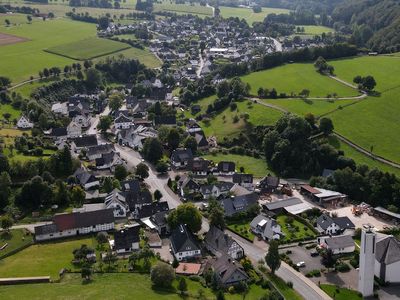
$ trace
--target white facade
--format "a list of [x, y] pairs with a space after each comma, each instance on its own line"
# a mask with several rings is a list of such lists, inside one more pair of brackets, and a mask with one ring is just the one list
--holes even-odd
[[17, 127], [21, 129], [28, 129], [33, 128], [33, 123], [30, 122], [29, 119], [24, 116], [21, 116], [17, 123]]
[[322, 232], [326, 234], [330, 234], [334, 235], [342, 229], [337, 225], [337, 224], [333, 222], [325, 231], [322, 227], [319, 226], [321, 225], [317, 225], [317, 228], [319, 232]]
[[78, 137], [82, 134], [82, 130], [80, 125], [73, 121], [71, 121], [67, 128], [67, 133], [69, 138], [73, 138]]
[[237, 260], [241, 259], [244, 255], [244, 252], [242, 247], [235, 241], [234, 241], [228, 250], [228, 255], [234, 259]]
[[137, 250], [139, 250], [139, 242], [135, 242], [134, 244], [133, 242], [130, 248], [120, 249], [118, 249], [116, 250], [117, 254], [122, 254], [131, 252]]
[[376, 239], [376, 234], [369, 227], [365, 227], [362, 229], [361, 240], [361, 244], [359, 266], [359, 273], [358, 290], [364, 297], [373, 296], [374, 280], [374, 267], [375, 261]]
[[180, 261], [189, 258], [199, 256], [201, 254], [200, 250], [195, 250], [191, 251], [187, 251], [174, 253], [175, 256], [178, 261]]
[[85, 190], [88, 190], [94, 187], [96, 187], [100, 185], [100, 182], [97, 180], [92, 182], [87, 183], [83, 186]]
[[95, 227], [91, 226], [92, 227], [75, 228], [48, 234], [36, 235], [35, 238], [38, 241], [42, 241], [60, 238], [73, 236], [87, 234], [95, 232], [106, 231], [114, 229], [114, 222], [111, 223], [101, 224], [96, 225]]
[[[400, 281], [400, 261], [387, 265], [386, 266], [384, 270], [385, 274], [385, 282], [394, 283], [399, 283]], [[376, 259], [375, 261], [375, 265], [374, 274], [379, 278], [381, 278], [381, 265]]]

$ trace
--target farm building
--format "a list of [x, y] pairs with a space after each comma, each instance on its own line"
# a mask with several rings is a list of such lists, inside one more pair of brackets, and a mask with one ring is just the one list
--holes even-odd
[[305, 195], [306, 196], [320, 205], [326, 207], [336, 207], [340, 204], [341, 204], [347, 199], [347, 195], [334, 191], [332, 191], [320, 188], [316, 188], [312, 187], [309, 185], [301, 185], [300, 190], [301, 194]]

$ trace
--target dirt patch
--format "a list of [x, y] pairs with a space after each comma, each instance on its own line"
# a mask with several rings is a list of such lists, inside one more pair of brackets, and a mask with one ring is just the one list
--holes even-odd
[[0, 46], [8, 45], [18, 43], [27, 41], [29, 39], [19, 37], [17, 36], [1, 33], [0, 34]]

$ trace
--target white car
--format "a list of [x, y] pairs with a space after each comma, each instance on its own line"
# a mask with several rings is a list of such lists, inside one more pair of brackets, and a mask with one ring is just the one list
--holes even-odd
[[296, 266], [300, 268], [301, 267], [305, 267], [305, 262], [303, 261], [301, 261], [297, 263]]

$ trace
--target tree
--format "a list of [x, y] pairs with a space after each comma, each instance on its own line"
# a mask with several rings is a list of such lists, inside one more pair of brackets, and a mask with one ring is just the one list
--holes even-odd
[[362, 84], [365, 89], [369, 91], [371, 91], [375, 88], [376, 84], [376, 82], [374, 78], [374, 77], [369, 75], [369, 76], [364, 77], [363, 80]]
[[99, 244], [104, 244], [108, 242], [108, 236], [107, 232], [98, 232], [96, 236], [96, 239]]
[[224, 229], [225, 225], [224, 215], [224, 211], [222, 207], [216, 200], [213, 199], [209, 201], [209, 210], [208, 208], [209, 213], [209, 217], [210, 225], [216, 226], [222, 229]]
[[160, 201], [160, 200], [163, 196], [161, 192], [157, 189], [158, 190], [155, 190], [154, 194], [154, 198], [157, 202]]
[[390, 205], [388, 205], [387, 208], [388, 210], [394, 213], [397, 213], [398, 211], [398, 207], [392, 204]]
[[27, 17], [28, 23], [31, 23], [32, 21], [32, 16], [28, 15]]
[[77, 76], [78, 80], [83, 80], [84, 78], [82, 71], [79, 70], [77, 73]]
[[167, 219], [168, 223], [172, 229], [177, 227], [180, 224], [186, 224], [190, 231], [194, 233], [198, 232], [201, 228], [202, 222], [202, 217], [197, 207], [192, 203], [185, 203], [180, 205], [173, 211], [169, 214]]
[[322, 261], [323, 265], [329, 269], [330, 268], [334, 267], [334, 266], [336, 263], [336, 258], [335, 258], [331, 249], [328, 249], [322, 253]]
[[186, 290], [187, 292], [187, 286], [186, 279], [183, 277], [181, 277], [179, 281], [178, 288], [178, 289], [181, 293], [182, 295]]
[[156, 171], [162, 174], [165, 173], [167, 173], [168, 169], [168, 163], [167, 163], [164, 161], [159, 161], [156, 166]]
[[84, 63], [84, 67], [85, 69], [89, 69], [92, 65], [92, 62], [88, 60], [85, 60]]
[[87, 281], [91, 280], [90, 279], [90, 275], [91, 277], [92, 272], [91, 268], [87, 266], [83, 266], [85, 267], [82, 267], [81, 271], [81, 275], [82, 279], [83, 279]]
[[143, 155], [145, 159], [155, 164], [156, 163], [162, 158], [163, 154], [163, 148], [161, 143], [159, 139], [157, 138], [148, 138], [150, 139], [146, 139], [146, 140], [143, 147]]
[[104, 257], [103, 260], [108, 266], [109, 271], [111, 269], [113, 264], [118, 260], [117, 256], [110, 251], [108, 251]]
[[278, 247], [279, 245], [278, 241], [274, 240], [273, 239], [270, 243], [268, 252], [265, 258], [265, 260], [270, 269], [272, 274], [274, 274], [277, 269], [279, 269], [281, 263], [279, 253]]
[[126, 169], [123, 165], [118, 165], [115, 168], [115, 170], [114, 175], [117, 180], [122, 181], [127, 177], [128, 173]]
[[104, 30], [108, 28], [110, 21], [108, 17], [102, 17], [98, 18], [98, 24], [100, 29]]
[[99, 129], [104, 133], [109, 129], [112, 123], [112, 119], [111, 116], [101, 116], [98, 124], [97, 129]]
[[136, 167], [136, 169], [135, 174], [141, 178], [143, 180], [149, 176], [149, 168], [146, 164], [142, 163], [139, 163]]
[[7, 231], [12, 227], [13, 223], [13, 221], [11, 217], [7, 216], [3, 216], [1, 219], [1, 228], [2, 228]]
[[311, 113], [307, 113], [304, 118], [305, 118], [305, 120], [311, 125], [309, 126], [314, 126], [315, 124], [315, 116]]
[[194, 155], [197, 151], [197, 142], [195, 138], [193, 136], [189, 135], [186, 139], [184, 143], [184, 147], [188, 149], [192, 149], [191, 150]]
[[225, 300], [224, 292], [222, 290], [218, 290], [216, 298], [216, 300]]
[[306, 89], [303, 89], [299, 94], [302, 98], [305, 98], [309, 97], [310, 93], [310, 90]]
[[120, 109], [123, 104], [123, 102], [124, 96], [120, 93], [113, 93], [109, 98], [109, 106], [111, 110], [115, 112], [116, 111]]
[[328, 118], [322, 118], [320, 121], [319, 127], [320, 131], [324, 133], [324, 134], [328, 136], [329, 135], [332, 133], [334, 128], [332, 120]]
[[262, 11], [262, 10], [261, 6], [257, 5], [256, 5], [254, 6], [253, 7], [253, 12], [256, 13], [261, 13]]
[[151, 270], [151, 280], [155, 286], [160, 287], [169, 288], [175, 278], [175, 274], [173, 269], [170, 265], [160, 262], [159, 261]]
[[167, 141], [168, 145], [171, 150], [175, 150], [179, 145], [180, 141], [180, 136], [178, 131], [176, 128], [172, 128], [169, 132], [167, 137]]
[[[96, 69], [92, 68], [85, 71], [86, 73], [86, 83], [87, 87], [91, 90], [93, 90], [99, 87], [102, 83], [102, 76], [100, 72]], [[80, 67], [80, 64], [79, 65]]]
[[11, 22], [7, 19], [6, 18], [5, 23], [7, 27], [10, 26]]
[[3, 208], [7, 206], [9, 202], [9, 198], [11, 194], [11, 179], [8, 173], [9, 172], [3, 171], [0, 175], [0, 210], [1, 212]]
[[85, 191], [79, 186], [74, 186], [71, 191], [71, 200], [74, 205], [78, 207], [82, 206], [86, 196]]

